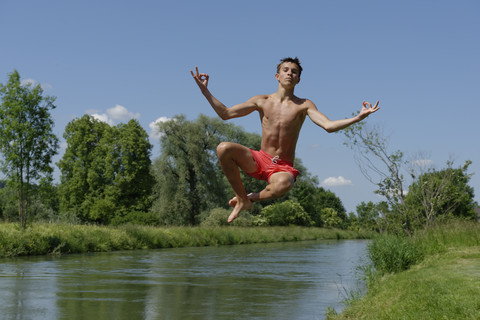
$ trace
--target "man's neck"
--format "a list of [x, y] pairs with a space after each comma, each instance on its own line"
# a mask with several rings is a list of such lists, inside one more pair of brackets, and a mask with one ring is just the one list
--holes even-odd
[[275, 94], [281, 101], [294, 99], [295, 95], [294, 94], [294, 88], [286, 88], [282, 86], [279, 84], [277, 92]]

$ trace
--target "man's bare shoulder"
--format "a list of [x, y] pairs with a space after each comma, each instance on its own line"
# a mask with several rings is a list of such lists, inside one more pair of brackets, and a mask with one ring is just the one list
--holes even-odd
[[316, 108], [315, 104], [310, 100], [305, 98], [303, 98], [295, 97], [295, 98], [293, 101], [294, 103], [303, 109], [307, 110], [312, 108]]
[[261, 107], [269, 100], [271, 100], [271, 94], [266, 94], [264, 95], [256, 95], [249, 99], [248, 101], [252, 103], [253, 103], [259, 107]]
[[301, 99], [303, 100], [301, 104], [306, 110], [315, 109], [317, 109], [316, 105], [310, 100], [308, 99]]
[[264, 101], [268, 99], [271, 99], [272, 94], [264, 94], [260, 95], [257, 95], [251, 98], [259, 101]]
[[315, 106], [315, 105], [311, 100], [304, 98], [305, 99], [300, 99], [302, 100], [302, 104], [304, 104], [306, 106]]

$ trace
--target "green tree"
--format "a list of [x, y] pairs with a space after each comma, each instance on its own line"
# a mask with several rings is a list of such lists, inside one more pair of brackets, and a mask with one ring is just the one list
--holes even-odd
[[416, 222], [418, 226], [430, 226], [435, 220], [448, 217], [462, 217], [471, 219], [475, 218], [475, 214], [474, 209], [477, 205], [474, 199], [474, 191], [472, 187], [468, 185], [471, 175], [466, 172], [472, 161], [468, 161], [461, 167], [457, 168], [453, 168], [451, 163], [447, 163], [447, 168], [439, 171], [432, 169], [421, 175], [410, 185], [406, 200], [408, 206], [412, 217]]
[[49, 181], [42, 180], [40, 183], [34, 186], [34, 195], [32, 209], [32, 215], [34, 220], [50, 222], [54, 221], [58, 221], [62, 218], [59, 215], [59, 205], [58, 190], [58, 186], [54, 184]]
[[21, 84], [19, 72], [15, 70], [10, 76], [6, 85], [0, 84], [0, 94], [2, 101], [0, 108], [0, 150], [3, 155], [1, 166], [2, 171], [6, 174], [9, 181], [14, 187], [17, 193], [19, 217], [21, 226], [26, 227], [29, 211], [29, 206], [31, 198], [31, 184], [44, 178], [49, 182], [53, 170], [51, 166], [52, 157], [56, 154], [58, 147], [58, 139], [53, 133], [53, 120], [50, 113], [55, 107], [54, 103], [55, 98], [44, 94], [41, 85]]
[[357, 204], [356, 210], [358, 221], [361, 227], [366, 229], [369, 230], [377, 230], [377, 220], [379, 219], [379, 215], [373, 202], [369, 201], [368, 203], [362, 202], [358, 205]]
[[151, 151], [152, 147], [147, 133], [141, 126], [138, 121], [133, 119], [125, 124], [119, 124], [116, 128], [116, 134], [115, 151], [111, 154], [116, 154], [118, 163], [116, 167], [116, 172], [114, 180], [114, 185], [117, 189], [118, 195], [116, 198], [117, 203], [123, 208], [129, 211], [136, 211], [145, 212], [150, 209], [152, 200], [152, 190], [155, 180], [151, 171]]
[[83, 117], [75, 119], [68, 123], [65, 129], [64, 135], [67, 145], [65, 152], [61, 160], [57, 164], [61, 172], [59, 191], [60, 205], [60, 211], [65, 212], [70, 211], [83, 221], [90, 221], [89, 212], [93, 202], [91, 198], [95, 197], [95, 193], [99, 194], [103, 194], [103, 187], [108, 180], [105, 176], [109, 174], [105, 169], [100, 158], [106, 156], [107, 150], [100, 154], [99, 149], [103, 137], [109, 129], [109, 125], [85, 114]]
[[376, 203], [376, 204], [370, 201], [368, 203], [362, 202], [356, 207], [358, 221], [361, 227], [365, 229], [374, 231], [383, 232], [389, 229], [389, 226], [393, 219], [391, 212], [389, 211], [389, 207], [388, 203], [384, 202]]
[[293, 187], [291, 191], [287, 195], [288, 199], [294, 200], [302, 205], [309, 215], [313, 216], [317, 209], [318, 204], [315, 197], [318, 186], [318, 179], [316, 176], [312, 176], [305, 166], [304, 168], [302, 161], [299, 159], [295, 159], [295, 166], [301, 173], [297, 178]]
[[12, 187], [8, 185], [7, 181], [3, 180], [0, 183], [0, 217], [5, 221], [14, 221], [18, 219], [18, 206], [17, 193]]
[[61, 171], [61, 183], [59, 189], [61, 212], [71, 211], [83, 221], [91, 221], [101, 223], [108, 223], [117, 218], [126, 223], [125, 216], [133, 212], [147, 212], [151, 205], [151, 196], [154, 179], [150, 171], [151, 163], [150, 159], [151, 145], [148, 140], [148, 135], [136, 120], [131, 120], [126, 124], [122, 124], [112, 127], [85, 114], [83, 117], [72, 121], [67, 125], [64, 135], [67, 142], [67, 148], [63, 157], [58, 164]]
[[[55, 221], [59, 219], [58, 214], [58, 198], [56, 192], [56, 186], [44, 180], [42, 180], [39, 185], [35, 184], [31, 185], [29, 204], [29, 221]], [[18, 220], [18, 199], [16, 191], [13, 184], [8, 184], [4, 181], [0, 181], [0, 219], [9, 222]]]
[[[228, 204], [230, 188], [218, 164], [216, 153], [216, 147], [222, 141], [231, 141], [257, 147], [253, 144], [259, 145], [260, 137], [256, 135], [245, 133], [241, 128], [224, 122], [219, 119], [207, 117], [201, 114], [196, 121], [187, 121], [184, 115], [176, 116], [171, 120], [160, 124], [159, 128], [162, 135], [160, 142], [162, 152], [160, 157], [154, 162], [154, 170], [157, 181], [155, 189], [156, 197], [153, 210], [166, 225], [193, 225], [198, 223], [198, 217], [201, 212], [210, 210], [217, 207], [224, 207]], [[252, 179], [244, 179], [246, 190], [257, 184]]]
[[306, 168], [304, 168], [300, 160], [296, 158], [295, 165], [302, 173], [298, 178], [294, 186], [289, 195], [289, 199], [299, 202], [315, 223], [315, 226], [319, 227], [323, 227], [323, 221], [321, 213], [323, 209], [330, 208], [334, 210], [344, 225], [348, 221], [346, 211], [340, 199], [331, 191], [318, 186], [318, 179], [310, 174]]
[[406, 164], [403, 153], [399, 150], [393, 151], [390, 150], [388, 139], [384, 136], [381, 129], [377, 127], [368, 127], [366, 122], [359, 122], [341, 131], [346, 138], [345, 145], [351, 148], [355, 153], [355, 158], [363, 175], [379, 188], [375, 192], [385, 198], [393, 211], [398, 213], [401, 220], [401, 224], [405, 232], [411, 233], [413, 228], [407, 204], [405, 200], [405, 180], [403, 172], [403, 168]]
[[322, 221], [324, 226], [328, 228], [339, 228], [342, 224], [344, 220], [343, 220], [339, 217], [338, 213], [335, 209], [331, 208], [323, 208], [320, 213]]

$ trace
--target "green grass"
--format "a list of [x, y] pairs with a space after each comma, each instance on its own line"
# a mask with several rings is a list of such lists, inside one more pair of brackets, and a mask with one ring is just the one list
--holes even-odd
[[34, 224], [24, 230], [16, 224], [4, 223], [0, 225], [0, 257], [9, 257], [25, 255], [63, 254], [72, 253], [101, 252], [120, 250], [149, 249], [181, 247], [212, 246], [242, 244], [327, 239], [349, 239], [368, 238], [371, 234], [333, 229], [290, 227], [255, 227], [251, 228], [235, 227], [180, 227], [162, 228], [134, 225], [114, 227], [63, 224]]
[[386, 234], [375, 237], [368, 247], [368, 255], [376, 270], [376, 271], [382, 275], [388, 273], [400, 272], [421, 261], [424, 257], [424, 250], [414, 239], [405, 236], [391, 235]]
[[[386, 236], [387, 240], [383, 239], [379, 241], [375, 239], [369, 248], [369, 254], [373, 255], [371, 251], [384, 251], [391, 249], [397, 252], [392, 254], [395, 258], [390, 257], [383, 260], [379, 265], [388, 265], [388, 261], [392, 262], [391, 266], [376, 271], [370, 276], [367, 293], [364, 297], [347, 301], [347, 308], [338, 316], [331, 309], [328, 315], [328, 319], [448, 319], [480, 319], [480, 225], [476, 223], [453, 222], [419, 232], [412, 237], [400, 239], [398, 244], [388, 244], [394, 237]], [[405, 262], [410, 261], [411, 253], [418, 254], [416, 262], [405, 267]], [[373, 243], [377, 241], [377, 245], [388, 243], [387, 247], [380, 250]], [[402, 269], [393, 266], [403, 265]]]

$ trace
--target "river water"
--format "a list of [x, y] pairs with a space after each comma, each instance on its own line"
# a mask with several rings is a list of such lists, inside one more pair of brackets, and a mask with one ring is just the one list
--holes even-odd
[[230, 319], [268, 319], [283, 320], [324, 319], [326, 310], [329, 306], [339, 310], [346, 291], [359, 289], [362, 285], [357, 279], [355, 267], [361, 264], [366, 252], [367, 241], [357, 240], [327, 240], [329, 241], [297, 242], [214, 247], [186, 248], [69, 255], [57, 257], [31, 257], [8, 259], [0, 259], [0, 319], [79, 319], [98, 320], [129, 319], [215, 320]]

